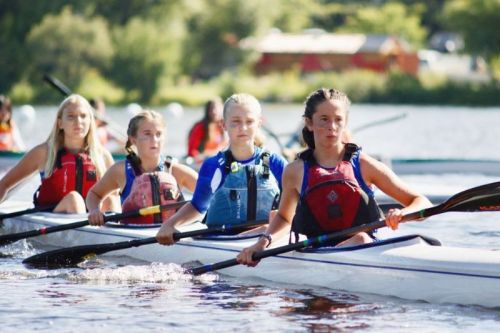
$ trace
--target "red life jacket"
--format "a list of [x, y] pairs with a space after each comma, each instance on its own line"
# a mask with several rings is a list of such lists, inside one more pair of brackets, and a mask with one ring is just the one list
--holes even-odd
[[311, 237], [315, 237], [330, 232], [338, 231], [358, 225], [371, 222], [380, 218], [382, 214], [373, 197], [367, 194], [361, 187], [356, 178], [351, 160], [354, 154], [359, 152], [360, 148], [354, 144], [346, 144], [344, 158], [335, 168], [325, 169], [318, 164], [313, 155], [313, 150], [307, 150], [298, 156], [304, 161], [304, 167], [306, 171], [307, 186], [305, 192], [301, 194], [301, 198], [296, 210], [292, 225], [292, 231]]
[[[135, 177], [129, 194], [124, 201], [122, 205], [122, 211], [126, 212], [156, 205], [164, 205], [173, 203], [184, 200], [182, 193], [179, 188], [176, 180], [171, 171], [171, 158], [167, 157], [163, 167], [158, 167], [158, 171], [144, 173], [138, 168], [133, 166]], [[164, 210], [160, 213], [147, 216], [132, 217], [123, 220], [122, 223], [129, 224], [160, 224], [174, 214], [177, 211], [173, 209], [171, 210]], [[133, 164], [129, 158], [129, 163]]]
[[97, 171], [95, 166], [88, 155], [85, 153], [72, 154], [63, 148], [57, 154], [55, 168], [51, 175], [47, 178], [43, 178], [40, 186], [34, 196], [34, 201], [36, 206], [57, 205], [62, 198], [72, 191], [76, 191], [82, 195], [83, 199], [85, 199], [89, 190], [97, 181]]
[[11, 125], [7, 123], [0, 123], [0, 151], [9, 151], [13, 150], [14, 146], [13, 132], [12, 129]]

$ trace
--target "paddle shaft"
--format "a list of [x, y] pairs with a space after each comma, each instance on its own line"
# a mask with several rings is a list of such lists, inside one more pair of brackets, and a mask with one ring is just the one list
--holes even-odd
[[43, 211], [48, 211], [52, 210], [55, 206], [56, 205], [53, 205], [49, 206], [45, 206], [35, 207], [27, 209], [20, 211], [12, 212], [10, 213], [0, 214], [0, 219], [5, 219], [20, 216]]
[[[64, 96], [66, 97], [72, 94], [72, 91], [58, 79], [47, 74], [44, 74], [43, 79], [47, 82]], [[109, 125], [113, 125], [115, 134], [117, 134], [123, 138], [125, 138], [125, 134], [122, 133], [122, 129], [116, 124], [108, 118], [96, 113], [94, 113], [95, 118], [99, 120], [104, 122]]]
[[[80, 251], [84, 248], [88, 248], [89, 254], [101, 254], [113, 251], [157, 243], [156, 237], [151, 237], [147, 238], [135, 239], [132, 240], [114, 243], [78, 246], [77, 247]], [[269, 220], [259, 220], [239, 225], [224, 225], [217, 227], [210, 228], [185, 232], [177, 232], [172, 235], [175, 240], [179, 240], [184, 238], [204, 236], [220, 232], [234, 231], [254, 227], [261, 226], [267, 223]], [[57, 251], [72, 250], [72, 248], [66, 248], [68, 249], [54, 250]], [[60, 251], [58, 255], [62, 255]]]
[[[154, 236], [149, 238], [137, 239], [114, 243], [96, 244], [71, 247], [46, 252], [32, 256], [24, 260], [23, 263], [35, 268], [57, 268], [74, 266], [92, 256], [118, 250], [150, 244], [158, 242]], [[245, 229], [260, 226], [267, 223], [267, 220], [258, 220], [247, 223], [238, 225], [226, 225], [205, 229], [179, 233], [174, 233], [173, 237], [176, 241], [183, 238], [207, 235], [222, 232]]]
[[[37, 229], [13, 234], [1, 235], [0, 238], [0, 246], [9, 244], [21, 239], [34, 237], [36, 236], [48, 234], [61, 231], [79, 228], [88, 225], [89, 223], [88, 219], [80, 221], [56, 226], [48, 227], [44, 227]], [[104, 222], [120, 220], [126, 218], [139, 216], [144, 215], [149, 215], [148, 211], [146, 214], [144, 209], [140, 209], [118, 214], [106, 215], [104, 217]], [[186, 203], [185, 201], [175, 203], [161, 206], [152, 206], [154, 207], [158, 207], [158, 210], [173, 209], [180, 207]]]

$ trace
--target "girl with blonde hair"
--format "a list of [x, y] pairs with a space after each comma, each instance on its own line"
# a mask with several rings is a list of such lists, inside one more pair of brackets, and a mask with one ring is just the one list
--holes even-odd
[[[54, 212], [77, 213], [84, 213], [86, 209], [84, 200], [89, 190], [104, 173], [107, 167], [113, 164], [113, 160], [111, 154], [103, 148], [96, 137], [96, 128], [92, 108], [86, 99], [79, 95], [74, 94], [69, 96], [60, 104], [52, 130], [47, 140], [31, 149], [0, 181], [0, 201], [4, 200], [8, 191], [35, 172], [39, 172], [42, 180], [39, 188], [34, 196], [35, 206], [50, 206], [55, 205]], [[111, 200], [105, 204], [111, 208]]]
[[[102, 202], [113, 191], [119, 190], [122, 204], [122, 210], [127, 211], [154, 205], [175, 202], [183, 200], [181, 189], [185, 188], [192, 192], [195, 186], [197, 178], [197, 173], [189, 167], [180, 164], [170, 157], [161, 154], [165, 139], [165, 124], [161, 114], [151, 110], [143, 110], [130, 120], [127, 132], [128, 138], [125, 149], [128, 153], [126, 160], [115, 163], [106, 173], [103, 177], [91, 190], [87, 198], [87, 203], [89, 210], [89, 222], [93, 225], [102, 225], [104, 221]], [[140, 217], [121, 222], [138, 224], [155, 223], [161, 223], [163, 219], [173, 214], [173, 211], [165, 211], [150, 217]]]
[[205, 221], [208, 226], [214, 226], [230, 224], [236, 225], [245, 223], [250, 220], [267, 220], [279, 201], [282, 175], [286, 162], [282, 157], [255, 145], [255, 139], [262, 124], [262, 112], [260, 104], [254, 96], [243, 93], [232, 95], [225, 101], [223, 111], [223, 125], [228, 134], [229, 142], [229, 148], [205, 160], [200, 170], [199, 178], [191, 202], [182, 207], [176, 214], [164, 222], [156, 237], [161, 244], [170, 245], [174, 243], [173, 235], [176, 230], [175, 227], [201, 218], [206, 213]]

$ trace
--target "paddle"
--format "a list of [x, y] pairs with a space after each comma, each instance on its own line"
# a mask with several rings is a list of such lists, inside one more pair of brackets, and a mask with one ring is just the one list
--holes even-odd
[[[85, 260], [91, 257], [113, 251], [157, 243], [157, 241], [155, 237], [140, 239], [135, 239], [127, 241], [112, 243], [85, 245], [66, 248], [50, 251], [29, 257], [22, 262], [32, 268], [49, 269], [64, 267], [72, 267]], [[173, 237], [176, 241], [183, 238], [200, 236], [229, 231], [245, 229], [252, 227], [260, 226], [267, 223], [267, 220], [259, 220], [237, 225], [224, 225], [207, 229], [184, 232], [174, 233]]]
[[50, 211], [54, 209], [55, 205], [50, 205], [52, 206], [42, 206], [30, 208], [24, 210], [12, 212], [8, 213], [0, 214], [0, 220], [20, 216], [37, 212]]
[[[74, 229], [88, 225], [89, 225], [88, 219], [80, 221], [51, 227], [42, 227], [42, 228], [29, 231], [11, 234], [3, 235], [0, 236], [0, 246], [6, 245], [22, 239], [33, 237], [66, 230]], [[181, 201], [173, 204], [159, 205], [149, 207], [118, 214], [106, 215], [104, 217], [104, 222], [113, 221], [117, 221], [125, 218], [141, 216], [145, 216], [161, 212], [161, 210], [172, 209], [183, 206], [188, 201]]]
[[[492, 183], [469, 189], [456, 194], [443, 203], [420, 211], [407, 214], [403, 216], [402, 222], [405, 222], [453, 211], [458, 212], [500, 211], [500, 182]], [[252, 259], [257, 260], [277, 255], [311, 246], [316, 246], [351, 236], [360, 232], [366, 232], [386, 226], [383, 218], [373, 222], [346, 229], [341, 231], [323, 235], [299, 242], [254, 253]], [[236, 258], [224, 261], [197, 267], [190, 270], [191, 274], [198, 275], [213, 271], [234, 266], [239, 264]]]
[[262, 125], [262, 130], [267, 133], [270, 137], [274, 139], [278, 146], [280, 150], [281, 155], [284, 156], [285, 156], [285, 148], [281, 142], [278, 136], [268, 127], [264, 125]]
[[[58, 79], [47, 74], [44, 74], [43, 77], [44, 81], [48, 82], [49, 84], [57, 90], [64, 96], [66, 97], [72, 94], [72, 91]], [[113, 128], [109, 127], [113, 130], [113, 135], [123, 137], [121, 138], [126, 138], [124, 130], [117, 124], [108, 118], [100, 114], [94, 113], [94, 116], [101, 121], [102, 121], [108, 125], [112, 126]]]

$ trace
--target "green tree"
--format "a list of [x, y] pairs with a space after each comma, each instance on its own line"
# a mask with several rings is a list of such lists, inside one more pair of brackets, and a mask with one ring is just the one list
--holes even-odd
[[110, 75], [115, 82], [126, 89], [129, 93], [129, 99], [138, 99], [142, 102], [149, 102], [151, 98], [155, 93], [159, 83], [160, 78], [164, 76], [175, 76], [178, 72], [179, 68], [178, 64], [181, 56], [180, 51], [181, 44], [176, 40], [175, 35], [168, 30], [168, 26], [156, 24], [154, 21], [148, 21], [138, 18], [133, 18], [123, 27], [116, 28], [113, 33], [116, 50]]
[[65, 4], [79, 2], [75, 0], [28, 1], [19, 0], [19, 1], [4, 0], [0, 0], [0, 43], [1, 47], [0, 56], [0, 92], [8, 92], [14, 84], [20, 80], [26, 79], [27, 70], [29, 69], [29, 53], [26, 48], [25, 41], [26, 37], [33, 25], [39, 23], [46, 14], [58, 12]]
[[347, 17], [345, 25], [340, 28], [339, 31], [347, 32], [370, 33], [378, 33], [395, 34], [404, 38], [414, 46], [418, 47], [424, 45], [427, 34], [426, 28], [421, 23], [421, 16], [422, 6], [406, 6], [400, 3], [390, 2], [380, 6], [367, 6], [359, 8], [353, 15]]
[[473, 54], [480, 54], [490, 61], [500, 55], [500, 35], [498, 25], [500, 21], [500, 0], [483, 0], [479, 1], [473, 0], [454, 0], [446, 3], [444, 11], [444, 17], [448, 26], [453, 30], [461, 33], [465, 41], [465, 46], [468, 51]]
[[92, 68], [103, 70], [108, 66], [113, 54], [113, 49], [106, 21], [99, 17], [88, 19], [81, 15], [74, 14], [70, 7], [65, 7], [58, 15], [46, 15], [40, 24], [33, 27], [27, 38], [27, 48], [32, 56], [32, 77], [39, 77], [41, 73], [47, 72], [56, 75], [72, 87], [78, 86], [85, 72]]
[[240, 0], [215, 0], [210, 2], [199, 2], [188, 22], [188, 27], [191, 34], [185, 45], [185, 54], [190, 56], [185, 58], [183, 63], [186, 71], [197, 77], [207, 78], [218, 74], [228, 67], [235, 68], [245, 61], [245, 55], [238, 46], [238, 42], [245, 37], [261, 35], [268, 32], [273, 26], [288, 31], [296, 31], [309, 26], [310, 22], [310, 13], [315, 6], [306, 0], [276, 0], [271, 3], [267, 0], [244, 1]]

